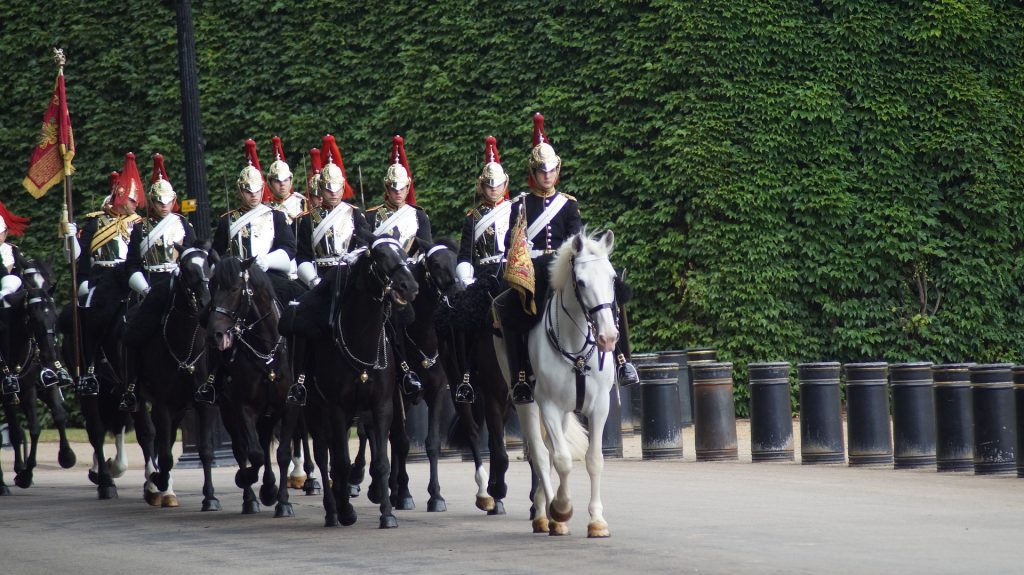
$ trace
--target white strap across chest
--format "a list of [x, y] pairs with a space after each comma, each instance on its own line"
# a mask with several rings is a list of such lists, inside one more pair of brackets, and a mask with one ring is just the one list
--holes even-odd
[[313, 232], [313, 246], [317, 245], [323, 239], [326, 234], [343, 215], [347, 215], [352, 213], [352, 207], [345, 203], [341, 203], [330, 211], [316, 227]]
[[160, 221], [140, 242], [140, 255], [144, 256], [152, 245], [161, 238], [168, 227], [176, 220], [176, 216], [172, 214], [168, 214], [167, 216], [163, 217]]
[[490, 226], [494, 223], [496, 219], [500, 216], [507, 218], [511, 210], [512, 202], [504, 202], [494, 207], [490, 212], [483, 216], [476, 224], [474, 230], [474, 241], [479, 240]]
[[271, 211], [271, 208], [265, 205], [261, 204], [260, 205], [243, 214], [240, 218], [231, 224], [229, 231], [229, 239], [233, 238], [240, 232], [242, 228], [249, 224], [257, 217]]
[[[558, 194], [540, 215], [540, 217], [529, 225], [526, 232], [527, 238], [532, 241], [550, 222], [565, 204], [569, 201], [564, 195]], [[525, 210], [525, 200], [523, 207]]]
[[401, 220], [409, 216], [415, 217], [415, 208], [413, 208], [407, 204], [397, 210], [374, 230], [374, 235], [380, 235], [389, 231], [394, 227], [398, 226], [400, 221]]

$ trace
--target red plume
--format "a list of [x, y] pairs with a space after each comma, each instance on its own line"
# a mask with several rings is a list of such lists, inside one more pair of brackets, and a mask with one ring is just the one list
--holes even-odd
[[145, 209], [146, 205], [146, 196], [137, 167], [134, 153], [130, 152], [126, 154], [124, 166], [118, 179], [112, 203], [114, 207], [122, 206], [126, 204], [130, 196], [134, 193], [137, 203], [137, 209]]
[[313, 148], [309, 151], [310, 159], [311, 169], [307, 176], [306, 188], [307, 194], [312, 192], [311, 181], [314, 176], [320, 173], [322, 168], [321, 153], [318, 148]]
[[153, 156], [153, 170], [150, 184], [154, 183], [161, 178], [169, 182], [169, 178], [164, 165], [163, 156], [156, 152]]
[[405, 202], [411, 205], [416, 205], [414, 187], [414, 183], [406, 156], [403, 137], [396, 134], [393, 138], [393, 143], [389, 161], [390, 164], [399, 164], [403, 166], [407, 173], [410, 180], [409, 191]]
[[112, 199], [120, 174], [116, 171], [112, 171], [109, 175], [108, 180], [108, 185], [111, 195]]
[[534, 116], [534, 129], [532, 141], [532, 146], [535, 147], [541, 143], [546, 143], [551, 144], [544, 130], [544, 116], [538, 112]]
[[272, 139], [273, 152], [274, 156], [274, 161], [280, 160], [284, 162], [285, 158], [282, 142], [280, 136], [273, 136]]
[[348, 180], [339, 148], [333, 135], [327, 134], [323, 139], [322, 143], [323, 153], [328, 154], [323, 164], [333, 163], [339, 167], [345, 180], [344, 186], [345, 190], [341, 200], [350, 200], [354, 198], [354, 192]]
[[7, 234], [13, 236], [22, 236], [30, 219], [28, 218], [18, 216], [9, 211], [1, 201], [0, 203], [0, 216], [6, 224], [7, 228]]

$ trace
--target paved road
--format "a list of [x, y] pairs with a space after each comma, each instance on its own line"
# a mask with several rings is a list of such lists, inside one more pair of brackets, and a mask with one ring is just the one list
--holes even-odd
[[[692, 430], [687, 430], [686, 457], [683, 461], [645, 462], [639, 459], [639, 438], [626, 438], [626, 459], [608, 461], [602, 490], [612, 537], [606, 540], [586, 540], [588, 482], [582, 464], [572, 478], [577, 513], [570, 523], [572, 535], [562, 538], [531, 534], [528, 518], [528, 466], [520, 460], [512, 464], [506, 517], [489, 517], [474, 508], [471, 464], [451, 460], [440, 463], [442, 483], [448, 502], [447, 513], [426, 513], [426, 463], [413, 464], [411, 472], [419, 509], [398, 513], [400, 528], [388, 531], [377, 530], [377, 509], [362, 496], [355, 501], [360, 520], [350, 528], [324, 529], [320, 497], [293, 496], [296, 518], [275, 520], [270, 509], [256, 516], [241, 516], [241, 496], [233, 484], [233, 468], [218, 468], [215, 478], [224, 512], [200, 513], [200, 471], [180, 470], [174, 479], [182, 507], [174, 509], [151, 509], [141, 499], [142, 472], [135, 466], [119, 482], [120, 500], [98, 501], [82, 465], [72, 470], [57, 470], [52, 449], [45, 449], [34, 487], [0, 499], [0, 574], [96, 573], [299, 573], [616, 573], [1022, 573], [1024, 530], [1024, 479], [915, 471], [749, 462], [749, 445], [741, 444], [741, 462], [695, 463]], [[75, 446], [82, 462], [90, 458], [85, 446]], [[1, 452], [4, 468], [10, 470], [10, 451]]]

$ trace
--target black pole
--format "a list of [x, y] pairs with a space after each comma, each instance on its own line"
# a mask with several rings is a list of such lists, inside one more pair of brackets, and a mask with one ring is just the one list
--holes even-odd
[[190, 218], [199, 240], [205, 240], [210, 236], [211, 224], [206, 170], [204, 160], [204, 142], [201, 125], [194, 31], [191, 4], [191, 0], [176, 0], [177, 37], [181, 83], [182, 113], [187, 191], [189, 196], [196, 201], [196, 210]]

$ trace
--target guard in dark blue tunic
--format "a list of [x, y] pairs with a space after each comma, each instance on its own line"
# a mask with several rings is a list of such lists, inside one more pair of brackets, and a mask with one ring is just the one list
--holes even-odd
[[159, 332], [162, 315], [169, 305], [171, 277], [177, 272], [180, 254], [194, 246], [196, 239], [195, 230], [183, 215], [173, 212], [177, 202], [176, 193], [168, 179], [162, 156], [156, 153], [147, 203], [147, 216], [132, 228], [126, 263], [129, 287], [143, 297], [142, 302], [130, 310], [122, 344], [130, 350], [126, 376], [127, 386], [120, 405], [122, 410], [134, 412], [138, 406], [134, 390], [142, 359], [142, 352], [154, 334]]
[[[25, 275], [32, 275], [30, 265], [17, 246], [8, 241], [8, 236], [22, 236], [30, 220], [15, 215], [7, 210], [4, 204], [0, 201], [0, 377], [2, 377], [2, 396], [10, 396], [19, 391], [18, 377], [9, 366], [11, 325], [9, 320], [10, 312], [5, 298], [21, 289], [24, 281], [30, 281]], [[8, 397], [2, 399], [7, 402]]]
[[[389, 165], [384, 179], [385, 191], [385, 200], [383, 204], [367, 209], [366, 216], [373, 230], [373, 235], [378, 237], [397, 233], [397, 239], [411, 259], [424, 255], [420, 247], [433, 245], [430, 222], [425, 211], [416, 205], [414, 186], [404, 148], [404, 139], [398, 134], [393, 139]], [[402, 383], [402, 390], [406, 395], [415, 396], [423, 389], [418, 377], [405, 360], [405, 352], [404, 337], [397, 337], [394, 331], [394, 317], [389, 322], [392, 343], [403, 374]]]
[[501, 292], [502, 283], [498, 275], [505, 253], [505, 243], [512, 203], [508, 198], [509, 179], [500, 162], [496, 139], [490, 135], [486, 140], [485, 162], [476, 184], [477, 205], [466, 214], [462, 229], [456, 274], [465, 290], [457, 296], [453, 315], [457, 352], [463, 374], [455, 392], [455, 402], [471, 403], [476, 399], [470, 375], [476, 370], [471, 359], [475, 357], [475, 346], [481, 337], [490, 337], [490, 309], [492, 300]]

